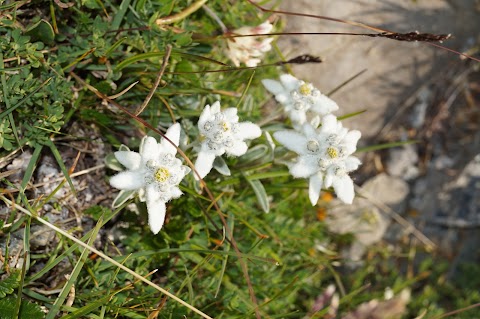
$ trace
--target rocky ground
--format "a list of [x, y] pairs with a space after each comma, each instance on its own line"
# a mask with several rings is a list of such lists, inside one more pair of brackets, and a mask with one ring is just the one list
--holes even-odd
[[[441, 252], [456, 262], [460, 260], [480, 261], [480, 251], [478, 247], [480, 219], [480, 107], [480, 86], [478, 65], [459, 56], [424, 43], [411, 43], [356, 36], [302, 35], [281, 37], [278, 44], [287, 58], [306, 53], [322, 57], [325, 62], [315, 65], [295, 65], [292, 70], [297, 77], [313, 82], [322, 92], [328, 92], [363, 69], [367, 71], [332, 96], [340, 105], [342, 114], [363, 110], [368, 112], [348, 120], [347, 126], [361, 130], [363, 137], [363, 145], [372, 145], [384, 142], [414, 140], [418, 143], [375, 153], [367, 153], [364, 157], [364, 168], [356, 176], [359, 184], [374, 176], [365, 186], [370, 195], [385, 202], [397, 211], [390, 212], [380, 209], [383, 217], [376, 218], [381, 229], [386, 229], [383, 225], [391, 219], [392, 213], [398, 213], [435, 242]], [[385, 29], [403, 33], [414, 31], [439, 34], [452, 33], [452, 38], [442, 44], [450, 48], [475, 54], [480, 40], [480, 2], [472, 0], [454, 1], [435, 0], [403, 1], [386, 1], [374, 0], [356, 1], [300, 0], [292, 1], [285, 0], [281, 8], [286, 11], [308, 13], [361, 22]], [[285, 32], [370, 32], [360, 28], [328, 21], [303, 17], [287, 16]], [[379, 210], [378, 205], [359, 200], [350, 212], [365, 213], [365, 205], [370, 205], [370, 210]], [[386, 235], [390, 238], [399, 224], [393, 223]], [[411, 232], [412, 228], [401, 226], [404, 231]], [[371, 238], [381, 238], [376, 233]]]

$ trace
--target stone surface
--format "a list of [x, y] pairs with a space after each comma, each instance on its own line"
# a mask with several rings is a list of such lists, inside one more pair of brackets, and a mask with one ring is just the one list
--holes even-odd
[[390, 175], [402, 178], [402, 179], [407, 181], [415, 178], [419, 176], [418, 161], [418, 156], [416, 148], [414, 145], [409, 144], [402, 147], [397, 148], [393, 148], [389, 150], [389, 159], [387, 162], [387, 171]]
[[[355, 241], [346, 254], [349, 260], [359, 261], [365, 251], [366, 247], [375, 243], [381, 240], [391, 221], [390, 217], [380, 210], [367, 199], [357, 196], [352, 205], [338, 205], [334, 204], [326, 220], [326, 224], [330, 231], [341, 234], [352, 233], [355, 237]], [[398, 212], [405, 208], [406, 199], [409, 193], [409, 185], [400, 178], [392, 177], [384, 173], [376, 176], [366, 182], [362, 188], [362, 192], [370, 196], [374, 196], [377, 200], [389, 206]]]
[[423, 230], [425, 234], [438, 242], [442, 250], [453, 257], [458, 257], [462, 260], [467, 260], [471, 261], [480, 260], [480, 252], [478, 248], [480, 220], [480, 153], [469, 163], [457, 177], [452, 180], [449, 176], [443, 176], [432, 170], [421, 180], [417, 181], [414, 194], [410, 202], [411, 207], [420, 213], [420, 217], [414, 222], [424, 224]]
[[[318, 64], [292, 65], [294, 75], [315, 84], [323, 93], [327, 93], [352, 76], [365, 69], [365, 73], [332, 96], [340, 106], [339, 115], [366, 109], [366, 113], [345, 121], [348, 127], [361, 130], [364, 137], [372, 139], [390, 118], [392, 114], [418, 92], [419, 86], [434, 79], [434, 75], [440, 74], [459, 60], [459, 56], [439, 49], [425, 43], [412, 43], [395, 41], [387, 39], [352, 36], [325, 35], [280, 36], [278, 43], [287, 59], [302, 54], [310, 54], [323, 57], [324, 63]], [[281, 8], [286, 11], [320, 15], [347, 20], [351, 20], [398, 32], [409, 32], [417, 30], [428, 33], [452, 33], [453, 37], [443, 44], [449, 47], [463, 50], [469, 48], [475, 42], [480, 26], [478, 3], [474, 0], [457, 0], [453, 1], [435, 0], [402, 1], [366, 0], [360, 1], [348, 0], [284, 0]], [[369, 30], [329, 21], [303, 17], [288, 16], [285, 32], [346, 32], [371, 33]]]

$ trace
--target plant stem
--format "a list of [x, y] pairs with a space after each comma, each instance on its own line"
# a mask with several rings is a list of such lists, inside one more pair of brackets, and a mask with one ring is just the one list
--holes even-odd
[[158, 26], [175, 23], [185, 18], [199, 9], [208, 1], [206, 0], [200, 0], [195, 2], [190, 6], [186, 8], [182, 11], [176, 14], [162, 18], [156, 19], [156, 23]]

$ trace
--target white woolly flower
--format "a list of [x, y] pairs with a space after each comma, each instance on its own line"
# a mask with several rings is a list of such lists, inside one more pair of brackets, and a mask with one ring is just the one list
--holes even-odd
[[[226, 54], [238, 68], [242, 62], [249, 67], [256, 67], [261, 61], [261, 59], [265, 53], [271, 50], [271, 43], [274, 38], [249, 36], [247, 37], [231, 37], [227, 38], [227, 49]], [[231, 32], [230, 35], [255, 35], [268, 34], [273, 29], [273, 25], [267, 21], [256, 27], [242, 27]]]
[[291, 120], [294, 127], [299, 129], [305, 122], [310, 122], [309, 113], [313, 115], [313, 117], [318, 116], [322, 117], [335, 111], [338, 110], [338, 105], [328, 97], [324, 95], [310, 83], [299, 80], [293, 76], [288, 74], [284, 74], [280, 76], [280, 81], [278, 81], [267, 79], [262, 80], [262, 83], [269, 92], [275, 95], [276, 100], [285, 107], [285, 111]]
[[[178, 187], [184, 176], [190, 172], [190, 168], [182, 164], [181, 160], [175, 157], [177, 149], [170, 143], [166, 139], [162, 138], [160, 143], [157, 143], [156, 138], [145, 136], [141, 142], [139, 153], [131, 151], [119, 151], [115, 152], [115, 156], [120, 163], [128, 169], [112, 177], [110, 181], [111, 186], [123, 190], [137, 190], [141, 201], [146, 201], [149, 218], [149, 225], [151, 230], [155, 235], [159, 232], [163, 225], [166, 211], [166, 202], [172, 199], [180, 197], [182, 193]], [[181, 127], [178, 123], [171, 126], [164, 135], [178, 147]]]
[[323, 186], [327, 188], [333, 186], [338, 197], [344, 202], [350, 204], [353, 202], [354, 194], [354, 187], [353, 182], [348, 173], [358, 168], [361, 163], [359, 159], [351, 155], [356, 151], [356, 145], [361, 135], [360, 131], [354, 130], [350, 131], [342, 126], [335, 116], [330, 114], [325, 116], [322, 122], [322, 126], [317, 130], [308, 123], [304, 124], [302, 128], [302, 133], [294, 131], [279, 131], [274, 133], [274, 137], [287, 148], [295, 152], [299, 155], [296, 162], [289, 166], [290, 173], [297, 178], [309, 178], [309, 195], [312, 205], [316, 205], [320, 193]]
[[227, 108], [222, 112], [218, 101], [211, 106], [207, 105], [200, 116], [198, 124], [202, 142], [200, 151], [194, 167], [202, 178], [207, 175], [212, 168], [215, 157], [225, 154], [232, 156], [240, 156], [246, 153], [248, 147], [244, 140], [258, 138], [261, 134], [261, 129], [256, 124], [249, 122], [238, 122], [237, 108]]

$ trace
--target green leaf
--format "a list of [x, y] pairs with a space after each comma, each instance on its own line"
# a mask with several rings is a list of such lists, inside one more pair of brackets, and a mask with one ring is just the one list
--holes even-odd
[[259, 144], [249, 149], [246, 154], [243, 155], [239, 161], [239, 163], [243, 164], [259, 160], [259, 159], [266, 158], [268, 154], [269, 150], [268, 146], [263, 144]]
[[113, 295], [114, 295], [119, 292], [115, 292], [110, 295], [108, 295], [89, 303], [83, 307], [78, 309], [67, 315], [62, 317], [62, 319], [64, 319], [85, 318], [84, 315], [88, 314], [104, 305], [108, 304]]
[[418, 143], [418, 141], [412, 140], [408, 140], [410, 141], [394, 142], [374, 145], [360, 148], [357, 149], [356, 153], [364, 152], [373, 151], [391, 148], [407, 145], [412, 144]]
[[[158, 58], [159, 64], [165, 53], [164, 51], [160, 51], [156, 52], [151, 52], [138, 54], [130, 57], [126, 59], [121, 62], [115, 67], [115, 71], [118, 71], [136, 62], [143, 60], [154, 58]], [[171, 57], [183, 57], [195, 61], [202, 61], [209, 62], [220, 65], [224, 66], [228, 66], [228, 65], [219, 61], [202, 56], [183, 52], [176, 51], [172, 51]]]
[[72, 181], [69, 173], [65, 166], [65, 165], [58, 150], [55, 145], [51, 140], [46, 140], [45, 145], [49, 147], [61, 170], [65, 178], [69, 184], [73, 194], [76, 194], [76, 191]]
[[263, 185], [260, 181], [261, 180], [252, 180], [247, 177], [247, 180], [253, 189], [260, 205], [264, 212], [267, 213], [269, 212], [269, 202], [267, 194]]
[[8, 297], [10, 298], [0, 299], [0, 319], [41, 319], [45, 318], [45, 315], [37, 304], [29, 302], [30, 301], [22, 300], [21, 303], [20, 312], [17, 318], [14, 313], [15, 304], [17, 303], [17, 299], [14, 297]]
[[31, 37], [32, 41], [40, 41], [47, 44], [52, 44], [54, 43], [55, 35], [53, 28], [48, 21], [42, 19], [37, 22], [31, 26], [26, 29], [25, 34]]
[[362, 110], [355, 112], [351, 113], [341, 116], [340, 116], [337, 118], [339, 121], [352, 117], [359, 115], [366, 112], [368, 110]]
[[130, 4], [131, 0], [123, 0], [118, 8], [118, 10], [110, 26], [112, 30], [116, 30], [120, 28], [120, 25]]
[[[0, 282], [0, 299], [5, 297], [7, 295], [13, 293], [16, 288], [18, 288], [20, 281], [20, 271], [12, 271], [8, 277]], [[12, 307], [12, 311], [14, 309], [13, 305]]]
[[[82, 269], [90, 251], [89, 249], [83, 248], [82, 252], [73, 270], [59, 295], [52, 306], [48, 314], [47, 319], [53, 319], [59, 311], [69, 293], [71, 288], [75, 283]], [[100, 218], [92, 232], [89, 239], [87, 243], [90, 247], [92, 245], [102, 225], [102, 218]]]
[[121, 206], [130, 199], [133, 198], [136, 191], [134, 190], [121, 190], [112, 203], [112, 207], [115, 208], [117, 208]]

